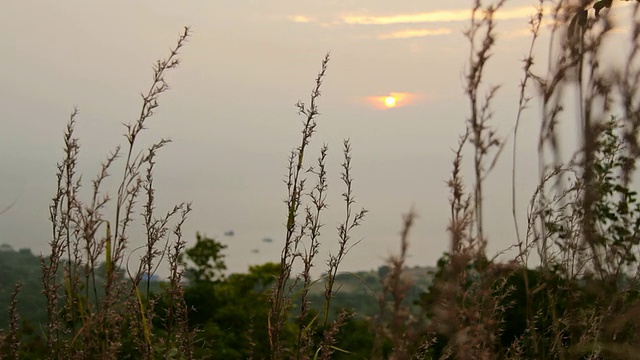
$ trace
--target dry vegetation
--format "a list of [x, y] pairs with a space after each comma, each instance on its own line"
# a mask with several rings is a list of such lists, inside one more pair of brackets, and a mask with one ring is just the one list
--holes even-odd
[[[415, 313], [405, 301], [408, 283], [403, 274], [415, 212], [405, 215], [399, 254], [389, 260], [390, 269], [378, 298], [381, 314], [369, 320], [376, 339], [370, 358], [410, 359], [427, 358], [484, 359], [502, 358], [605, 359], [637, 358], [640, 347], [639, 319], [640, 305], [639, 279], [640, 209], [636, 193], [631, 189], [636, 160], [639, 156], [640, 102], [636, 89], [640, 79], [640, 4], [610, 1], [538, 1], [538, 13], [530, 21], [531, 47], [523, 62], [523, 72], [512, 137], [512, 207], [516, 256], [505, 263], [488, 257], [483, 212], [485, 179], [505, 153], [507, 139], [492, 128], [492, 101], [499, 87], [486, 87], [485, 70], [497, 40], [495, 16], [507, 1], [485, 2], [473, 2], [471, 22], [465, 34], [470, 44], [465, 89], [471, 111], [455, 154], [450, 180], [450, 251], [441, 261], [433, 285]], [[91, 182], [92, 196], [87, 200], [79, 199], [80, 177], [76, 172], [79, 144], [73, 133], [77, 112], [72, 114], [65, 133], [65, 157], [58, 166], [57, 189], [50, 208], [52, 231], [49, 256], [42, 259], [42, 287], [47, 300], [48, 320], [44, 330], [46, 356], [51, 359], [116, 358], [126, 352], [141, 358], [192, 358], [199, 330], [189, 325], [183, 291], [180, 255], [186, 247], [180, 229], [191, 209], [186, 202], [158, 215], [154, 201], [153, 173], [156, 153], [170, 141], [163, 139], [141, 151], [135, 141], [157, 108], [159, 96], [168, 89], [164, 75], [178, 65], [178, 53], [190, 34], [186, 28], [167, 59], [156, 62], [151, 88], [143, 98], [139, 119], [126, 127], [126, 146], [116, 148], [106, 159], [98, 176]], [[257, 358], [328, 359], [350, 351], [341, 347], [337, 336], [351, 314], [342, 313], [332, 322], [329, 318], [339, 267], [353, 246], [352, 231], [363, 223], [367, 210], [356, 207], [350, 142], [344, 141], [342, 169], [344, 220], [337, 229], [338, 252], [329, 256], [325, 277], [314, 281], [309, 274], [317, 263], [328, 187], [325, 166], [327, 147], [322, 147], [314, 166], [309, 166], [309, 145], [316, 132], [320, 91], [329, 63], [328, 54], [323, 60], [308, 104], [296, 104], [304, 120], [300, 145], [291, 152], [288, 165], [285, 242], [279, 263], [280, 271], [271, 291], [267, 333], [271, 354], [252, 354]], [[539, 183], [527, 201], [516, 198], [516, 175], [521, 168], [516, 158], [520, 120], [534, 98], [540, 102]], [[611, 67], [602, 51], [616, 25], [608, 14], [611, 7], [624, 6], [632, 23], [625, 46], [627, 56], [622, 67]], [[131, 251], [128, 231], [140, 203], [146, 244], [139, 269], [128, 269], [126, 258]], [[576, 122], [583, 141], [568, 163], [561, 160], [559, 122]], [[11, 328], [1, 333], [3, 357], [17, 358], [20, 352], [19, 321], [14, 298], [11, 308]], [[544, 72], [534, 72], [533, 64], [545, 59], [534, 59], [544, 18], [551, 20], [550, 56]], [[161, 263], [169, 265], [171, 276], [163, 294], [154, 295], [142, 279], [149, 279]], [[319, 281], [325, 283], [325, 306], [311, 310], [307, 297], [310, 286]], [[120, 163], [122, 180], [112, 200], [100, 185]], [[468, 147], [472, 150], [470, 187], [460, 175], [465, 164], [462, 155]], [[578, 111], [566, 111], [577, 101], [567, 93], [577, 93]], [[107, 204], [113, 204], [116, 213], [106, 213]], [[161, 314], [156, 312], [158, 302], [163, 303]], [[527, 207], [524, 220], [518, 210]]]

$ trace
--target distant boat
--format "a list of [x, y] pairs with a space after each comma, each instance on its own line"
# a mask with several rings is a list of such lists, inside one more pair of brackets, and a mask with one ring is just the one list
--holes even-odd
[[251, 253], [257, 253], [255, 254], [259, 253], [259, 250], [257, 249], [253, 249], [252, 248]]
[[273, 241], [273, 239], [268, 237], [266, 237], [262, 239], [263, 242], [268, 243], [272, 243]]
[[232, 237], [236, 234], [235, 233], [233, 230], [228, 230], [230, 231], [225, 231], [224, 234], [224, 236], [231, 237]]

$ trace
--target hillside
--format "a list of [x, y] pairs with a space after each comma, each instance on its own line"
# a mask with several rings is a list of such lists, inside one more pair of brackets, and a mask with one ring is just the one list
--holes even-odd
[[[9, 245], [3, 243], [0, 247], [0, 306], [3, 310], [0, 314], [0, 328], [7, 328], [9, 320], [8, 307], [15, 284], [19, 282], [23, 284], [18, 297], [18, 309], [22, 320], [27, 321], [33, 325], [44, 322], [46, 318], [45, 299], [41, 292], [41, 265], [40, 258], [32, 253], [30, 249], [22, 249], [16, 250]], [[388, 266], [381, 266], [376, 270], [339, 273], [336, 279], [336, 290], [332, 302], [332, 308], [337, 311], [339, 309], [349, 309], [361, 316], [371, 316], [379, 313], [378, 297], [382, 292], [381, 278], [385, 276], [389, 270]], [[418, 299], [421, 293], [426, 292], [432, 280], [433, 267], [413, 267], [405, 269], [404, 276], [412, 285], [406, 301], [411, 302]], [[318, 309], [324, 301], [324, 284], [321, 277], [310, 290], [309, 297], [314, 308]]]

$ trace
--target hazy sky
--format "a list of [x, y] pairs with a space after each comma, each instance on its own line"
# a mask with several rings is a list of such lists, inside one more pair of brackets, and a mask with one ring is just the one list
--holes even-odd
[[[164, 96], [139, 145], [146, 146], [164, 136], [175, 140], [159, 153], [156, 176], [158, 207], [163, 210], [180, 201], [192, 201], [194, 210], [183, 231], [192, 243], [197, 230], [229, 244], [227, 263], [232, 271], [244, 271], [248, 265], [278, 260], [286, 218], [284, 177], [287, 155], [299, 142], [301, 120], [293, 104], [307, 100], [323, 56], [330, 50], [331, 58], [319, 105], [322, 113], [307, 164], [315, 160], [320, 144], [329, 144], [329, 203], [321, 253], [335, 250], [336, 227], [345, 210], [340, 198], [343, 188], [339, 178], [342, 138], [352, 139], [356, 201], [371, 211], [353, 237], [363, 241], [348, 255], [344, 270], [374, 269], [397, 248], [402, 215], [414, 205], [419, 217], [411, 237], [410, 264], [433, 264], [447, 248], [448, 193], [445, 182], [451, 170], [452, 151], [470, 110], [462, 90], [469, 46], [461, 32], [468, 26], [470, 1], [383, 1], [375, 0], [303, 1], [64, 1], [50, 2], [23, 0], [3, 2], [0, 8], [0, 209], [16, 201], [15, 206], [0, 217], [0, 241], [45, 252], [49, 237], [48, 206], [55, 189], [55, 164], [62, 156], [62, 132], [74, 105], [80, 109], [77, 128], [81, 146], [80, 165], [87, 187], [107, 153], [124, 140], [122, 123], [134, 121], [141, 105], [139, 94], [150, 86], [153, 61], [167, 55], [185, 24], [194, 31], [181, 55], [182, 65], [166, 77], [173, 89]], [[499, 16], [497, 49], [487, 71], [487, 83], [503, 85], [494, 104], [499, 133], [510, 137], [515, 118], [521, 62], [528, 48], [527, 23], [537, 1], [513, 0]], [[506, 152], [487, 184], [487, 224], [492, 252], [506, 247], [514, 240], [510, 200], [510, 150]], [[537, 178], [535, 146], [538, 126], [534, 112], [525, 115], [520, 142], [518, 179], [522, 216]], [[397, 107], [386, 110], [371, 100], [392, 93], [409, 94]], [[223, 237], [225, 230], [235, 230], [235, 237]], [[272, 245], [261, 241], [265, 236], [275, 239]], [[114, 182], [109, 182], [108, 192], [115, 193]], [[123, 165], [119, 162], [112, 172], [118, 174]]]

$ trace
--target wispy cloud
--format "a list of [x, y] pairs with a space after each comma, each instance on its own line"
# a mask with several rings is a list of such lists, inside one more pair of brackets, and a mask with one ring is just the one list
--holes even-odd
[[414, 29], [398, 31], [393, 32], [379, 35], [378, 38], [381, 39], [402, 39], [423, 37], [432, 36], [451, 34], [452, 30], [447, 28], [439, 28], [437, 29]]
[[[381, 16], [346, 15], [341, 17], [342, 22], [349, 24], [362, 25], [381, 25], [404, 24], [427, 23], [453, 22], [458, 21], [465, 21], [470, 19], [471, 14], [468, 9], [459, 9], [461, 10], [438, 11], [409, 14], [405, 14]], [[494, 14], [494, 19], [498, 19], [502, 20], [528, 18], [535, 14], [536, 10], [532, 7], [521, 7], [517, 8], [500, 10]]]
[[307, 23], [313, 22], [317, 21], [313, 18], [308, 17], [304, 15], [291, 15], [287, 17], [290, 21], [297, 23]]

